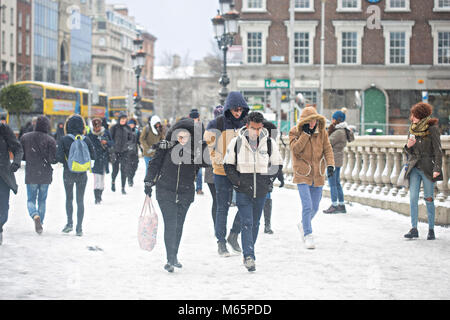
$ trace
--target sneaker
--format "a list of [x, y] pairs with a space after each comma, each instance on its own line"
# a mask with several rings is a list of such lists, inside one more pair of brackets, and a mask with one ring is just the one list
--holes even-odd
[[265, 226], [264, 233], [269, 234], [274, 234], [274, 233], [270, 226]]
[[175, 260], [173, 264], [174, 267], [177, 268], [181, 269], [183, 267], [181, 263], [179, 262], [177, 258], [175, 258]]
[[64, 229], [61, 231], [64, 233], [71, 233], [69, 232], [73, 231], [73, 227], [70, 225], [66, 225]]
[[218, 245], [218, 252], [220, 256], [225, 257], [230, 257], [230, 254], [228, 250], [227, 249], [226, 243], [219, 242]]
[[419, 234], [417, 228], [412, 228], [409, 232], [408, 234], [404, 235], [404, 237], [408, 239], [419, 238]]
[[310, 234], [305, 237], [305, 246], [306, 248], [311, 250], [315, 249], [315, 245], [314, 240], [312, 234]]
[[169, 263], [167, 263], [164, 267], [164, 269], [170, 273], [173, 273], [174, 271], [174, 265], [173, 265]]
[[35, 230], [37, 234], [41, 235], [43, 231], [43, 227], [42, 226], [40, 217], [37, 215], [35, 215], [33, 219], [35, 224]]
[[338, 206], [334, 206], [332, 205], [331, 207], [326, 210], [323, 211], [323, 213], [328, 214], [332, 214], [341, 213], [339, 212], [339, 208]]
[[77, 231], [76, 234], [77, 237], [82, 237], [83, 236], [83, 232], [81, 231]]
[[338, 205], [338, 210], [339, 212], [337, 213], [341, 213], [345, 214], [347, 213], [346, 208], [346, 206], [344, 205]]
[[298, 229], [301, 235], [301, 238], [303, 242], [305, 242], [304, 231], [302, 223], [299, 223], [297, 226]]
[[228, 235], [227, 241], [235, 252], [239, 253], [243, 252], [242, 251], [239, 245], [237, 240], [238, 236], [238, 234], [233, 232], [230, 232], [229, 237]]
[[257, 270], [256, 269], [255, 260], [251, 257], [246, 257], [248, 258], [244, 258], [244, 265], [249, 272], [253, 272]]
[[427, 240], [436, 240], [434, 231], [433, 229], [429, 229], [429, 234], [428, 232]]

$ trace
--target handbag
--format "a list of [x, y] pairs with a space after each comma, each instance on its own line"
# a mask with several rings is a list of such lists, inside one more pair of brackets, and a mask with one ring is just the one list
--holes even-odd
[[399, 177], [397, 181], [397, 185], [401, 187], [405, 187], [408, 188], [409, 186], [409, 180], [406, 176], [406, 174], [408, 170], [408, 164], [404, 164], [401, 169]]
[[139, 218], [138, 227], [138, 239], [139, 245], [142, 250], [151, 251], [153, 250], [156, 244], [157, 239], [158, 219], [155, 208], [154, 207], [151, 199], [147, 195]]

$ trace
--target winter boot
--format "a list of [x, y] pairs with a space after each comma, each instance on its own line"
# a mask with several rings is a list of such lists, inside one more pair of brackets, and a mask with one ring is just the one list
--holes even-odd
[[257, 270], [256, 269], [255, 261], [251, 256], [244, 258], [244, 265], [249, 272], [253, 272]]
[[230, 257], [230, 254], [228, 250], [225, 242], [219, 242], [218, 245], [218, 252], [221, 257]]
[[68, 224], [67, 224], [63, 230], [61, 231], [64, 233], [71, 233], [69, 232], [73, 231], [73, 226]]
[[404, 237], [408, 239], [419, 238], [419, 234], [417, 228], [412, 228], [409, 232], [409, 233], [404, 236]]
[[427, 240], [435, 240], [436, 238], [435, 239], [435, 234], [433, 229], [429, 229], [429, 234], [428, 232]]
[[272, 199], [266, 199], [266, 201], [264, 207], [264, 214], [265, 226], [264, 233], [268, 234], [272, 234], [274, 233], [271, 229], [271, 223], [272, 205]]
[[111, 188], [112, 192], [115, 192], [116, 190], [115, 183], [116, 182], [112, 181], [112, 187]]
[[323, 213], [328, 214], [335, 214], [340, 213], [339, 210], [339, 206], [336, 206], [332, 205], [331, 207], [326, 210], [323, 211]]
[[99, 195], [99, 200], [101, 204], [102, 201], [102, 196], [103, 190], [98, 189], [100, 190], [98, 191]]
[[346, 210], [346, 206], [344, 205], [338, 205], [338, 213], [341, 213], [346, 214], [347, 212]]
[[174, 266], [170, 263], [168, 262], [164, 267], [164, 269], [170, 273], [173, 273], [174, 271]]
[[131, 178], [127, 179], [129, 180], [128, 183], [129, 187], [133, 187], [134, 185], [133, 179]]
[[94, 190], [95, 200], [95, 204], [100, 204], [101, 200], [100, 201], [99, 191], [101, 190], [96, 189]]
[[127, 194], [124, 187], [123, 189], [122, 187], [122, 194], [125, 195]]
[[175, 257], [174, 260], [173, 265], [175, 268], [179, 268], [181, 269], [183, 267], [181, 263], [178, 261], [177, 257]]
[[37, 234], [41, 235], [43, 231], [43, 229], [39, 215], [35, 215], [33, 218], [35, 225], [35, 230]]
[[238, 236], [238, 234], [234, 232], [230, 232], [230, 233], [227, 239], [228, 245], [229, 243], [233, 250], [239, 253], [243, 252], [242, 251], [239, 245], [237, 240]]

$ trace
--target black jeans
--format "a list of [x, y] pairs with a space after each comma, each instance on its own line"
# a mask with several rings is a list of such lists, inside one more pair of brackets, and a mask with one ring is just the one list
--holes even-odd
[[4, 232], [3, 231], [3, 227], [6, 223], [8, 219], [9, 206], [10, 190], [9, 186], [4, 182], [2, 178], [0, 178], [0, 233]]
[[214, 225], [215, 226], [216, 221], [217, 205], [216, 192], [215, 185], [212, 183], [208, 183], [208, 186], [212, 196], [213, 201], [212, 208], [212, 217]]
[[74, 200], [73, 191], [74, 185], [76, 185], [76, 191], [77, 213], [77, 224], [76, 231], [81, 233], [82, 229], [82, 224], [84, 216], [84, 196], [87, 183], [87, 174], [85, 173], [76, 174], [66, 170], [65, 169], [63, 174], [64, 180], [64, 184], [66, 195], [66, 204], [67, 224], [73, 227], [73, 198]]
[[128, 156], [127, 152], [124, 152], [120, 153], [116, 153], [116, 160], [113, 164], [112, 180], [114, 183], [119, 172], [119, 165], [120, 167], [122, 188], [124, 188], [126, 183], [128, 168], [128, 163], [127, 165], [128, 160]]
[[191, 204], [181, 203], [176, 203], [172, 201], [162, 201], [158, 200], [159, 205], [163, 216], [164, 222], [164, 239], [166, 248], [167, 258], [168, 263], [175, 263], [177, 258], [178, 251], [182, 235], [184, 222], [186, 217], [187, 212]]
[[132, 155], [128, 157], [128, 166], [127, 173], [129, 181], [129, 182], [133, 182], [139, 164], [139, 160], [138, 156], [134, 155]]

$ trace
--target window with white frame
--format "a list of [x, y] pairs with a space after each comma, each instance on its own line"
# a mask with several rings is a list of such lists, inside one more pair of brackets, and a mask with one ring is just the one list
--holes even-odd
[[247, 35], [247, 63], [252, 64], [261, 64], [262, 62], [262, 33], [260, 32], [249, 32]]
[[294, 35], [294, 59], [296, 64], [309, 64], [310, 62], [310, 40], [309, 33], [307, 32], [295, 32]]
[[366, 21], [356, 20], [350, 21], [332, 21], [335, 28], [335, 35], [337, 39], [337, 64], [342, 65], [360, 65], [362, 62], [362, 39], [364, 35], [364, 29], [366, 25]]
[[450, 31], [448, 32], [438, 32], [438, 47], [437, 54], [438, 64], [445, 65], [450, 65]]
[[390, 12], [388, 11], [393, 11], [402, 12], [400, 11], [406, 12], [410, 12], [410, 0], [387, 0], [386, 3], [386, 7], [385, 11]]
[[430, 25], [432, 30], [433, 44], [433, 54], [434, 52], [433, 61], [434, 65], [450, 65], [450, 47], [449, 43], [450, 33], [450, 21], [446, 20], [432, 20], [428, 22]]
[[[310, 65], [314, 63], [314, 41], [319, 20], [299, 20], [295, 21], [293, 33], [294, 37], [293, 41], [294, 51], [294, 62], [297, 64]], [[291, 34], [291, 26], [289, 21], [285, 21], [285, 25], [287, 29], [289, 39]]]
[[337, 3], [337, 11], [340, 12], [345, 11], [343, 12], [352, 11], [361, 11], [361, 0], [338, 0]]
[[243, 3], [242, 11], [245, 12], [262, 12], [266, 11], [266, 1], [268, 0], [244, 0]]
[[313, 12], [314, 10], [314, 0], [295, 0], [295, 11], [302, 12], [302, 11], [309, 12]]
[[450, 11], [450, 0], [435, 0], [435, 3], [433, 11]]
[[414, 21], [396, 21], [387, 20], [383, 21], [382, 20], [383, 32], [385, 40], [385, 65], [410, 65], [410, 39], [412, 35], [412, 29], [415, 23]]

